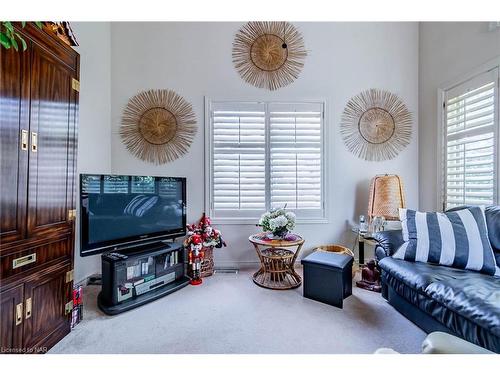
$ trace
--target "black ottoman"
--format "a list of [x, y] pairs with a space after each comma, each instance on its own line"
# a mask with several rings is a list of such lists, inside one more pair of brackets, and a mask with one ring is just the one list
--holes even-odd
[[353, 257], [349, 255], [321, 251], [317, 251], [304, 258], [301, 262], [303, 266], [303, 293], [304, 297], [332, 305], [341, 308], [343, 307], [343, 300], [352, 294], [352, 273]]

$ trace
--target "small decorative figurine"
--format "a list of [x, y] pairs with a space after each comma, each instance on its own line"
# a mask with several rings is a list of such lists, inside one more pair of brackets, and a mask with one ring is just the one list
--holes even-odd
[[191, 237], [189, 254], [188, 259], [192, 274], [192, 278], [190, 282], [191, 285], [198, 285], [202, 283], [201, 272], [201, 266], [203, 258], [203, 252], [202, 237], [197, 234], [193, 234]]
[[188, 249], [190, 249], [195, 235], [201, 238], [201, 243], [203, 254], [203, 258], [201, 262], [201, 273], [200, 277], [204, 277], [211, 276], [214, 272], [213, 248], [220, 248], [227, 245], [222, 238], [220, 231], [212, 227], [210, 219], [204, 212], [202, 216], [197, 224], [187, 224], [187, 236], [183, 245]]
[[360, 288], [376, 292], [381, 292], [380, 275], [380, 271], [377, 269], [375, 260], [371, 259], [362, 270], [361, 274], [362, 280], [356, 282], [356, 286]]

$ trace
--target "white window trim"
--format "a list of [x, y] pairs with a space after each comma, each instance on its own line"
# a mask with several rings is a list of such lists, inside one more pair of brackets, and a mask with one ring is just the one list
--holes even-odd
[[[445, 137], [445, 118], [446, 114], [443, 105], [445, 98], [446, 91], [454, 87], [496, 68], [500, 69], [500, 56], [499, 56], [483, 64], [469, 72], [443, 84], [438, 88], [437, 97], [437, 152], [437, 174], [436, 209], [441, 211], [445, 209], [444, 190], [445, 189], [444, 182], [445, 177], [444, 174], [444, 147], [446, 142]], [[495, 158], [497, 165], [497, 177], [495, 193], [494, 204], [500, 204], [500, 182], [497, 180], [500, 179], [500, 78], [496, 82], [499, 93], [497, 96], [497, 105], [495, 114], [497, 127], [495, 128], [497, 146], [494, 151]]]
[[[205, 140], [204, 149], [204, 172], [205, 192], [204, 203], [205, 211], [208, 215], [212, 211], [211, 206], [212, 188], [213, 184], [212, 177], [210, 170], [212, 163], [213, 148], [212, 137], [212, 129], [210, 125], [211, 117], [211, 102], [255, 102], [278, 103], [321, 103], [323, 107], [322, 140], [322, 195], [323, 217], [307, 218], [298, 217], [296, 222], [299, 224], [325, 224], [329, 223], [329, 203], [327, 185], [329, 168], [330, 152], [327, 141], [330, 135], [328, 123], [329, 116], [328, 111], [327, 100], [323, 98], [319, 99], [288, 98], [284, 100], [264, 100], [261, 98], [243, 98], [245, 99], [233, 98], [229, 99], [225, 98], [220, 99], [218, 98], [205, 96], [204, 101], [204, 136]], [[211, 221], [215, 224], [257, 224], [259, 217], [213, 217]]]

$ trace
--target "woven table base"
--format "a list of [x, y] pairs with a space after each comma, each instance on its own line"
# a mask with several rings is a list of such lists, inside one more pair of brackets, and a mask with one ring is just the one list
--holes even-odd
[[261, 267], [253, 276], [253, 281], [258, 285], [264, 288], [285, 290], [299, 287], [302, 281], [300, 275], [297, 274], [293, 268], [293, 264], [295, 256], [294, 252], [283, 248], [268, 248], [261, 251]]

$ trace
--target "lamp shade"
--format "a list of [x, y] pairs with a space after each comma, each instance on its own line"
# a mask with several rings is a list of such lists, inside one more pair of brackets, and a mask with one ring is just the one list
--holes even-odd
[[387, 220], [399, 220], [399, 213], [398, 209], [406, 207], [405, 197], [403, 183], [401, 179], [398, 175], [377, 175], [371, 180], [368, 210], [368, 217], [370, 222], [375, 216], [382, 216]]

